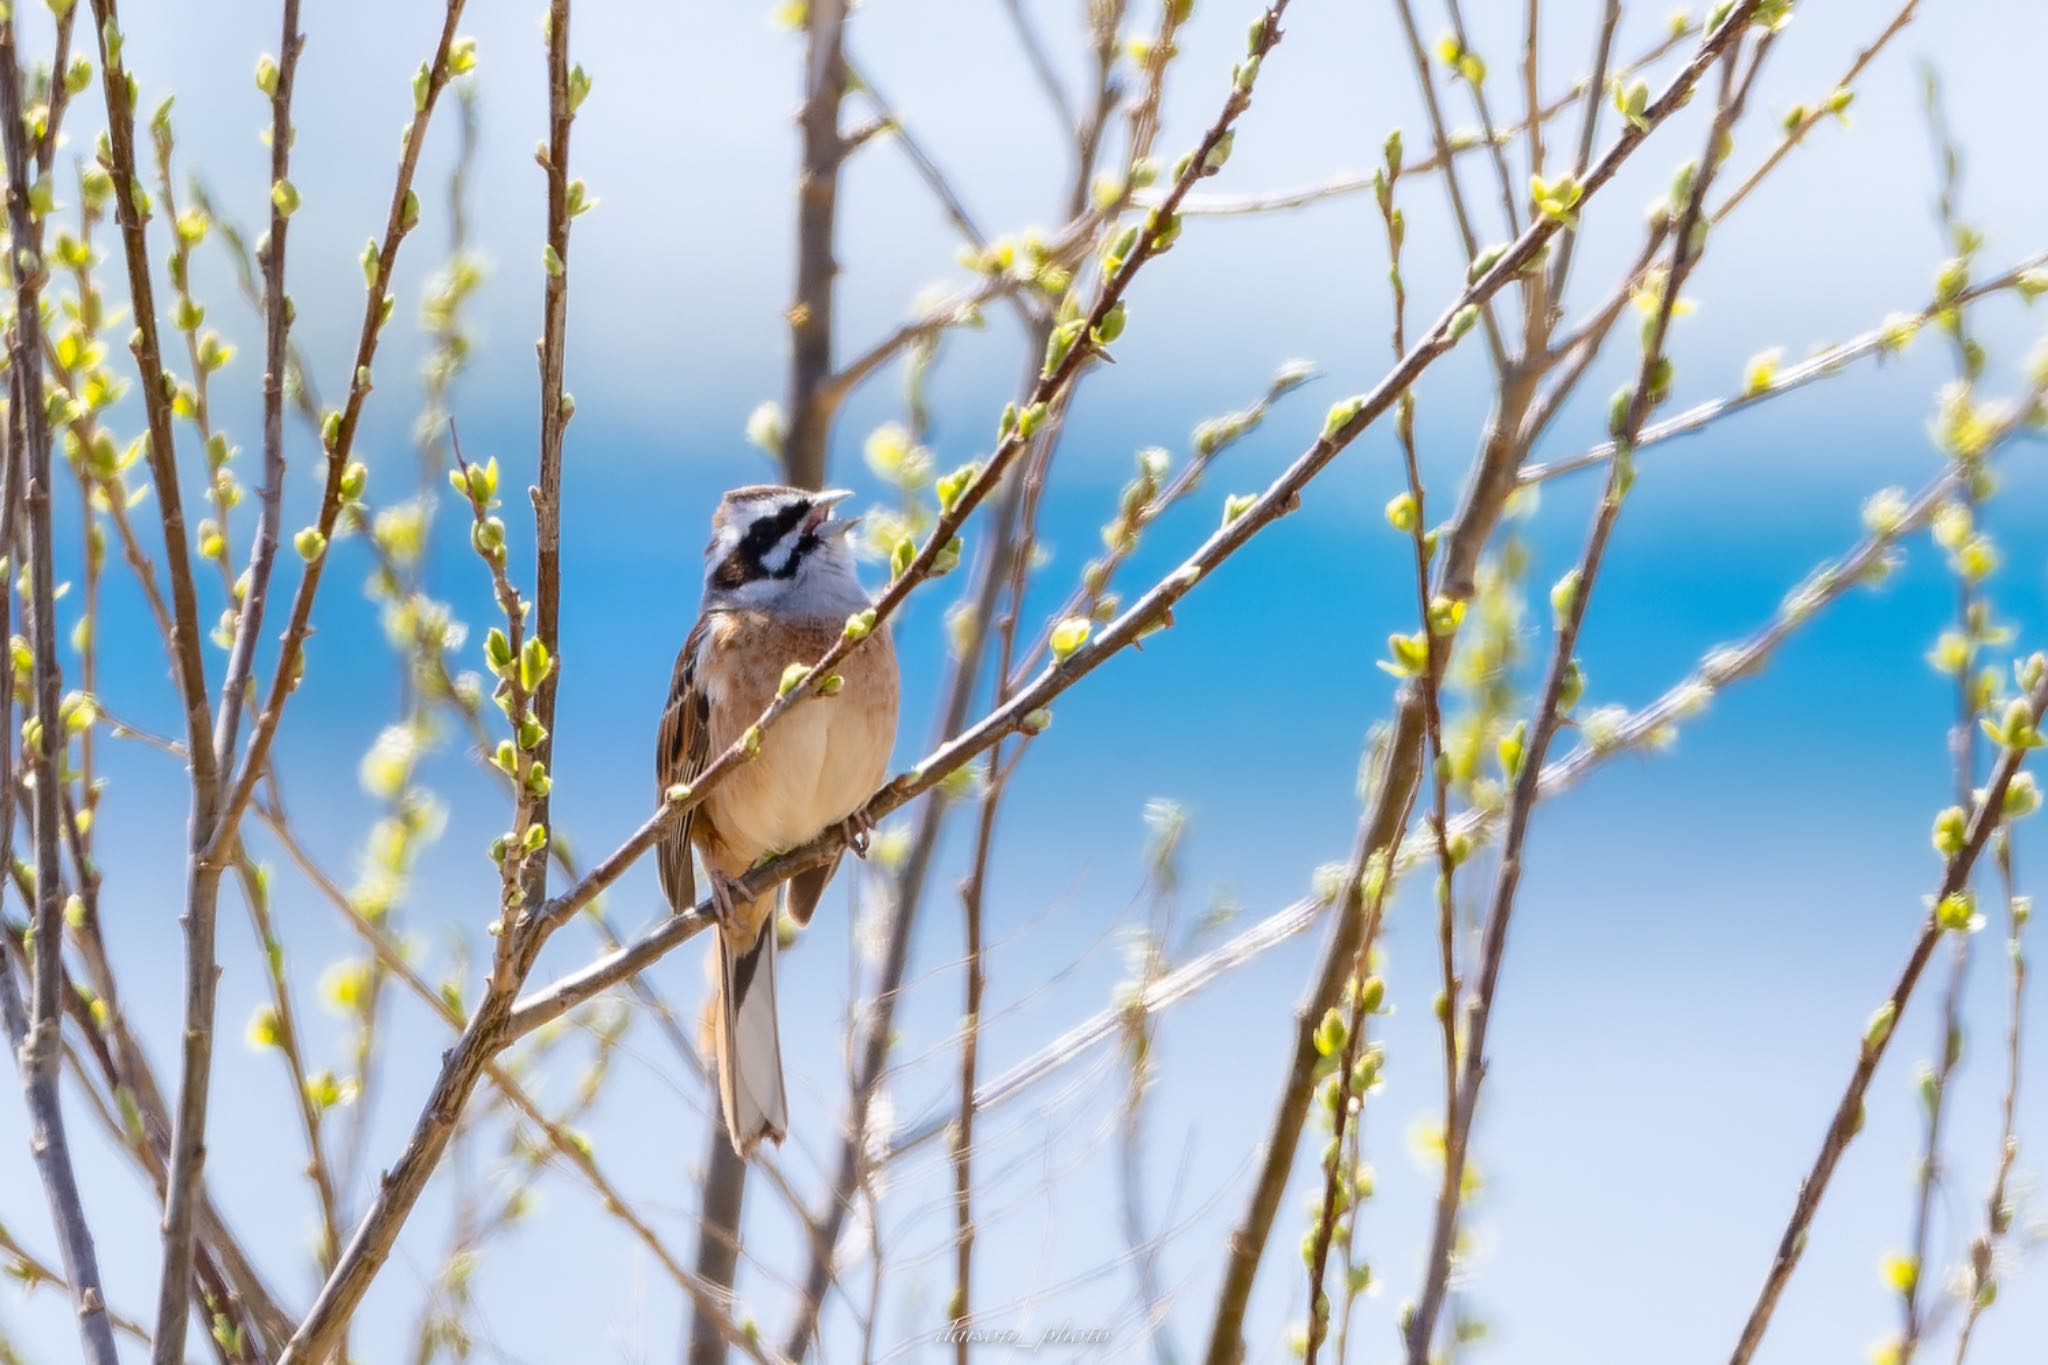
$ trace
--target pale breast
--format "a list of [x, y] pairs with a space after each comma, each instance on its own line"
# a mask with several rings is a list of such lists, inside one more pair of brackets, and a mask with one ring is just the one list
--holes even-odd
[[[893, 648], [885, 636], [875, 636], [859, 645], [836, 670], [846, 681], [836, 696], [808, 698], [791, 709], [765, 734], [759, 757], [733, 771], [706, 799], [706, 813], [719, 841], [744, 861], [797, 846], [853, 813], [885, 779], [896, 723], [898, 680]], [[773, 700], [787, 664], [815, 661], [839, 636], [840, 623], [788, 623], [753, 613], [720, 613], [721, 619], [706, 635], [698, 671], [709, 700], [710, 746], [715, 755], [737, 740]]]

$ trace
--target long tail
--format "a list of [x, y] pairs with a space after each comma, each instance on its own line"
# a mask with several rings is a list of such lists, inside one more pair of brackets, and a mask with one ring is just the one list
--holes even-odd
[[775, 979], [775, 930], [772, 922], [763, 925], [751, 947], [736, 952], [726, 933], [719, 934], [719, 1007], [716, 1013], [716, 1048], [721, 1099], [728, 1135], [736, 1152], [746, 1158], [763, 1138], [779, 1144], [786, 1135], [788, 1117], [779, 1041]]

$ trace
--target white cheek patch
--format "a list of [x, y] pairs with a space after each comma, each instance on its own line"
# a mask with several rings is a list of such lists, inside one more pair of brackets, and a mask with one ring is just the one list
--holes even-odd
[[716, 530], [711, 544], [707, 550], [707, 565], [714, 566], [730, 555], [740, 542], [741, 533], [737, 527], [727, 525]]
[[771, 575], [788, 576], [791, 564], [797, 555], [803, 533], [800, 528], [786, 533], [763, 559], [763, 566]]

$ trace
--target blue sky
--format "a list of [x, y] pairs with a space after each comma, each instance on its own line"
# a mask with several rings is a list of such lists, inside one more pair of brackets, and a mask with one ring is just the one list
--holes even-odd
[[[1938, 871], [1926, 830], [1951, 788], [1943, 732], [1952, 699], [1920, 657], [1953, 610], [1941, 559], [1923, 537], [1881, 591], [1853, 593], [1655, 757], [1625, 757], [1537, 815], [1495, 1022], [1471, 1306], [1492, 1326], [1482, 1359], [1710, 1360], [1731, 1345], [1871, 1012], [1903, 959]], [[644, 814], [648, 747], [674, 652], [694, 613], [708, 509], [720, 491], [767, 471], [740, 436], [748, 411], [783, 391], [799, 47], [758, 2], [584, 7], [573, 33], [597, 85], [575, 132], [574, 168], [603, 202], [576, 225], [557, 819], [583, 852], [610, 848]], [[1139, 889], [1145, 803], [1171, 797], [1189, 809], [1182, 913], [1230, 900], [1243, 923], [1299, 897], [1356, 822], [1356, 760], [1392, 687], [1372, 664], [1390, 630], [1407, 629], [1413, 587], [1379, 510], [1400, 485], [1390, 432], [1365, 438], [1179, 611], [1177, 627], [1064, 696], [1018, 775], [990, 890], [990, 1073], [1104, 1005]], [[1921, 305], [1944, 250], [1929, 211], [1932, 161], [1918, 114], [1920, 58], [1947, 73], [1950, 119], [1968, 151], [1965, 205], [1995, 268], [2048, 247], [2048, 192], [2031, 169], [2048, 15], [1993, 0], [1946, 0], [1891, 45], [1858, 85], [1852, 130], [1825, 126], [1715, 236], [1676, 342], [1677, 404], [1729, 391], [1759, 351], [1794, 357]], [[1052, 551], [1031, 603], [1050, 611], [1072, 583], [1143, 444], [1183, 451], [1196, 422], [1252, 399], [1292, 356], [1324, 371], [1147, 536], [1131, 584], [1170, 568], [1213, 524], [1225, 493], [1260, 487], [1311, 438], [1335, 397], [1369, 387], [1386, 366], [1385, 266], [1369, 196], [1288, 214], [1191, 222], [1137, 286], [1118, 364], [1091, 375], [1045, 501]], [[1583, 643], [1592, 703], [1640, 704], [1765, 618], [1811, 565], [1853, 543], [1868, 493], [1939, 468], [1924, 431], [1950, 362], [1935, 338], [1645, 456]], [[1316, 944], [1296, 940], [1166, 1016], [1148, 1111], [1147, 1204], [1173, 1291], [1172, 1336], [1198, 1346]], [[1137, 1344], [1117, 1222], [1115, 1126], [1123, 1099], [1113, 1067], [1073, 1071], [991, 1123], [978, 1294], [994, 1326], [1119, 1325], [1116, 1356]], [[439, 24], [433, 6], [378, 0], [307, 14], [291, 241], [298, 333], [323, 391], [338, 391], [359, 313], [362, 239], [381, 224], [409, 79]], [[994, 232], [1054, 225], [1066, 171], [996, 0], [869, 0], [850, 28], [852, 49]], [[481, 41], [477, 243], [492, 264], [474, 318], [481, 351], [456, 404], [467, 448], [531, 479], [536, 376], [527, 342], [539, 330], [541, 179], [528, 154], [544, 118], [536, 5], [478, 4], [464, 27]], [[487, 1330], [505, 1360], [548, 1363], [672, 1358], [682, 1308], [674, 1288], [571, 1177], [543, 1183], [539, 1213], [487, 1255], [476, 1280]], [[1423, 142], [1412, 80], [1389, 8], [1298, 1], [1217, 191], [1283, 188], [1371, 164], [1388, 129]], [[1761, 1360], [1858, 1357], [1897, 1304], [1877, 1272], [1905, 1240], [1917, 1129], [1912, 1069], [1935, 1036], [1930, 989], [1903, 1023]], [[307, 677], [279, 745], [286, 793], [316, 856], [347, 880], [374, 806], [356, 788], [359, 756], [396, 706], [374, 608], [357, 591], [367, 558], [344, 543], [329, 577]], [[276, 1059], [240, 1044], [264, 996], [238, 904], [225, 905], [215, 1195], [293, 1306], [316, 1282], [306, 1250], [313, 1227]], [[1367, 1119], [1380, 1177], [1361, 1235], [1384, 1287], [1362, 1310], [1355, 1358], [1390, 1356], [1396, 1307], [1414, 1289], [1432, 1184], [1405, 1135], [1434, 1110], [1433, 934], [1426, 896], [1398, 900], [1388, 930], [1388, 1082]], [[264, 206], [255, 55], [277, 45], [273, 5], [166, 3], [128, 17], [145, 106], [174, 89], [183, 163], [246, 223]], [[161, 1068], [174, 1060], [183, 777], [167, 759], [107, 744], [104, 910], [130, 1007]], [[957, 279], [952, 234], [900, 157], [878, 142], [847, 172], [840, 234], [840, 346], [856, 350], [934, 281]], [[707, 1098], [640, 1020], [600, 1112], [587, 1122], [599, 1160], [686, 1252]], [[835, 890], [818, 930], [783, 966], [795, 1134], [782, 1160], [808, 1192], [834, 1155], [852, 915]], [[483, 847], [504, 824], [497, 790], [452, 743], [425, 770], [450, 811], [406, 919], [436, 974], [491, 915]], [[374, 496], [409, 487], [422, 340], [410, 319], [438, 262], [452, 147], [438, 124], [423, 172], [424, 224], [402, 267], [361, 447]], [[947, 1102], [958, 1019], [962, 847], [949, 840], [927, 899], [891, 1094], [899, 1114]], [[891, 1173], [881, 1235], [895, 1270], [876, 1340], [920, 1360], [950, 1291], [950, 1176], [935, 1151]], [[1937, 1205], [1944, 1264], [1967, 1241], [1991, 1173], [2003, 986], [1999, 945], [1987, 935], [1972, 975], [1949, 1180]], [[1746, 170], [1793, 102], [1823, 96], [1891, 7], [1802, 4], [1759, 88], [1734, 164]], [[948, 345], [933, 382], [933, 446], [943, 468], [981, 452], [1021, 368], [1014, 320]], [[2016, 444], [1989, 519], [2006, 565], [1992, 581], [2002, 615], [2036, 648], [2048, 637], [2041, 567], [2048, 552], [2039, 441]], [[83, 1176], [112, 1298], [134, 1315], [154, 1301], [155, 1212], [132, 1171], [81, 1134]], [[451, 1197], [437, 1182], [361, 1314], [355, 1351], [366, 1362], [402, 1359], [423, 1285], [439, 1267]], [[1575, 304], [1597, 300], [1635, 243], [1635, 207], [1698, 142], [1693, 120], [1652, 142], [1589, 213]], [[124, 718], [174, 729], [177, 718], [139, 598], [120, 571], [109, 575], [103, 692]], [[279, 925], [310, 1017], [312, 1052], [339, 1066], [342, 1028], [312, 1000], [322, 966], [356, 950], [330, 908], [275, 854]], [[1423, 463], [1441, 500], [1468, 460], [1488, 386], [1480, 347], [1451, 356], [1418, 387]], [[1200, 0], [1165, 118], [1171, 156], [1212, 114], [1252, 10]], [[397, 1002], [386, 1018], [393, 1059], [374, 1103], [371, 1168], [390, 1160], [421, 1102], [446, 1035], [421, 1009]], [[1305, 1182], [1284, 1204], [1247, 1333], [1251, 1360], [1274, 1359], [1301, 1312]], [[259, 334], [215, 252], [203, 254], [196, 289], [241, 346], [221, 412], [254, 463]], [[965, 576], [912, 603], [898, 640], [907, 661], [900, 763], [916, 758], [941, 673], [938, 620]], [[1462, 273], [1433, 182], [1408, 186], [1409, 276], [1418, 313], [1435, 313]], [[756, 1194], [741, 1295], [779, 1335], [795, 1229]], [[0, 1100], [0, 1221], [53, 1254], [18, 1105]], [[1593, 489], [1583, 479], [1549, 486], [1526, 532], [1547, 583], [1576, 553]], [[1981, 1329], [1978, 1359], [2013, 1360], [2048, 1328], [2034, 1267], [2020, 1267]], [[900, 408], [893, 374], [867, 386], [837, 428], [833, 478], [875, 493], [859, 457], [865, 433]], [[51, 1296], [0, 1298], [0, 1325], [37, 1361], [71, 1358], [67, 1316]], [[1538, 453], [1560, 456], [1596, 440], [1629, 356], [1619, 346]], [[2046, 317], [2007, 298], [1977, 310], [2005, 393]], [[447, 532], [433, 585], [470, 623], [488, 612], [485, 581], [459, 535]], [[1561, 87], [1590, 50], [1592, 7], [1553, 5], [1543, 67]], [[1500, 100], [1521, 6], [1473, 0]], [[689, 1009], [701, 997], [700, 953], [680, 952], [655, 971], [661, 989]], [[607, 900], [630, 926], [658, 912], [652, 873], [639, 869]], [[288, 524], [309, 514], [314, 450], [294, 429]], [[1078, 76], [1074, 5], [1029, 3]], [[1662, 29], [1666, 6], [1631, 7], [1619, 48], [1633, 52]], [[855, 1359], [857, 1339], [843, 1306], [827, 1317], [826, 1359]], [[550, 948], [543, 975], [594, 950], [580, 926]], [[542, 1095], [563, 1102], [580, 1042], [544, 1072]], [[2048, 1099], [2027, 1091], [2023, 1135], [2044, 1131]]]

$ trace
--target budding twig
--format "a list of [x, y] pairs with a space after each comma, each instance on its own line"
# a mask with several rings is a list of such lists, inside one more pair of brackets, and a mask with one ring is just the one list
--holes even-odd
[[[32, 816], [37, 876], [33, 904], [34, 949], [29, 1006], [25, 1012], [10, 969], [0, 965], [0, 1014], [20, 1072], [30, 1123], [30, 1145], [52, 1216], [78, 1322], [83, 1358], [92, 1365], [119, 1365], [92, 1235], [87, 1224], [63, 1120], [58, 1075], [62, 1003], [66, 997], [61, 954], [64, 933], [59, 833], [59, 755], [67, 741], [59, 712], [61, 685], [57, 655], [51, 496], [51, 443], [45, 412], [40, 349], [40, 298], [44, 271], [37, 252], [41, 234], [31, 225], [28, 156], [16, 35], [11, 13], [0, 16], [0, 141], [5, 148], [7, 216], [16, 311], [9, 334], [10, 408], [6, 445], [4, 536], [11, 572], [19, 542], [14, 508], [25, 504], [29, 531], [30, 627], [33, 640], [34, 743], [35, 778]], [[0, 739], [0, 776], [12, 796], [12, 726]], [[13, 686], [10, 650], [6, 706], [0, 720], [11, 720]]]
[[246, 696], [278, 545], [285, 467], [283, 425], [285, 369], [290, 313], [285, 287], [286, 242], [290, 221], [300, 199], [289, 177], [290, 154], [295, 138], [290, 110], [296, 69], [305, 40], [299, 29], [299, 0], [283, 0], [280, 54], [273, 77], [265, 66], [263, 79], [271, 104], [270, 220], [261, 257], [265, 327], [265, 367], [263, 379], [263, 423], [264, 475], [257, 527], [248, 562], [249, 582], [241, 601], [215, 728], [215, 763], [220, 769], [232, 771], [236, 735]]
[[[1428, 57], [1419, 32], [1410, 0], [1396, 0], [1396, 7], [1429, 122], [1436, 157], [1442, 164], [1446, 195], [1468, 260], [1479, 258], [1482, 240], [1476, 234], [1460, 182]], [[1483, 325], [1496, 376], [1504, 376], [1508, 369], [1508, 352], [1489, 300], [1479, 303], [1479, 318]], [[1503, 157], [1498, 146], [1490, 143], [1488, 148], [1496, 159]], [[1510, 201], [1509, 230], [1513, 232], [1514, 218]]]
[[[72, 1289], [62, 1273], [24, 1247], [10, 1235], [4, 1227], [0, 1227], [0, 1251], [4, 1251], [12, 1262], [4, 1268], [7, 1274], [21, 1283], [26, 1291], [41, 1285], [47, 1285], [68, 1296]], [[114, 1329], [146, 1347], [150, 1341], [147, 1328], [131, 1317], [110, 1310], [109, 1319]]]
[[[1902, 1014], [1940, 938], [1951, 929], [1944, 921], [1942, 906], [1962, 892], [1979, 855], [2002, 820], [2005, 796], [2030, 750], [2022, 745], [2004, 748], [1980, 797], [1970, 814], [1961, 846], [1948, 858], [1929, 913], [1914, 942], [1899, 977], [1864, 1034], [1854, 1066], [1811, 1169], [1801, 1183], [1791, 1215], [1761, 1289], [1731, 1356], [1731, 1365], [1746, 1365], [1760, 1344], [1784, 1288], [1805, 1249], [1807, 1231], [1841, 1155], [1859, 1127], [1864, 1096], [1894, 1030], [1893, 1023]], [[2038, 726], [2048, 705], [2048, 661], [2036, 654], [2033, 667], [2036, 677], [2024, 703], [2032, 726]]]
[[[1955, 488], [1956, 475], [1951, 469], [1907, 501], [1888, 492], [1871, 501], [1869, 534], [1846, 552], [1816, 569], [1791, 591], [1772, 618], [1738, 644], [1712, 649], [1695, 669], [1637, 712], [1611, 724], [1588, 715], [1580, 720], [1587, 737], [1569, 753], [1546, 763], [1536, 788], [1539, 802], [1554, 799], [1618, 756], [1661, 746], [1681, 721], [1696, 715], [1720, 690], [1761, 673], [1778, 649], [1831, 603], [1880, 574], [1896, 544], [1922, 529]], [[975, 1090], [975, 1111], [980, 1114], [1002, 1105], [1119, 1033], [1128, 1010], [1159, 1011], [1172, 1007], [1216, 979], [1310, 928], [1336, 900], [1335, 889], [1291, 902], [1224, 943], [1147, 986], [1133, 1001], [1092, 1015]], [[883, 1151], [879, 1162], [890, 1165], [946, 1133], [950, 1119], [936, 1117], [906, 1125]], [[1479, 846], [1497, 832], [1501, 811], [1477, 807], [1452, 818], [1449, 833]], [[1435, 831], [1426, 829], [1406, 839], [1395, 860], [1395, 872], [1405, 871], [1437, 856]], [[595, 996], [601, 988], [580, 991], [564, 1010]]]
[[1784, 135], [1766, 158], [1710, 215], [1710, 221], [1717, 224], [1741, 202], [1806, 136], [1815, 126], [1831, 115], [1843, 115], [1855, 81], [1887, 44], [1913, 20], [1921, 0], [1907, 0], [1872, 42], [1859, 51], [1843, 75], [1832, 88], [1828, 97], [1810, 107], [1801, 106], [1790, 119]]
[[[1942, 915], [1943, 904], [1966, 889], [1976, 860], [1994, 830], [2005, 818], [2005, 795], [2030, 751], [2025, 743], [2006, 743], [1988, 782], [1970, 806], [1962, 840], [1945, 859], [1944, 875], [1931, 911], [1886, 1002], [1863, 1041], [1858, 1058], [1808, 1175], [1801, 1183], [1789, 1219], [1763, 1283], [1731, 1354], [1731, 1365], [1748, 1365], [1768, 1328], [1778, 1302], [1804, 1250], [1808, 1230], [1841, 1155], [1859, 1127], [1863, 1097], [1892, 1032], [1891, 1024], [1904, 1010], [1941, 935], [1948, 930]], [[2034, 417], [2048, 389], [2046, 373], [1994, 428], [1987, 449], [2001, 444]], [[2025, 739], [2040, 722], [2048, 701], [2048, 659], [2038, 654], [2030, 661], [2025, 710], [2031, 719]]]
[[[1949, 299], [1936, 298], [1916, 314], [1902, 315], [1770, 375], [1766, 383], [1749, 385], [1739, 392], [1703, 402], [1659, 422], [1644, 426], [1634, 449], [1638, 450], [1696, 432], [1722, 417], [1841, 372], [1851, 362], [1873, 354], [1884, 355], [1906, 346], [1920, 327], [1949, 308], [2003, 291], [2016, 290], [2030, 296], [2048, 287], [2042, 268], [2048, 267], [2048, 252], [2034, 254], [2001, 274], [1971, 286]], [[1574, 455], [1546, 462], [1525, 464], [1518, 474], [1518, 484], [1533, 484], [1611, 460], [1616, 445], [1611, 439]]]
[[[1486, 1070], [1485, 1040], [1520, 875], [1523, 843], [1548, 747], [1563, 720], [1566, 692], [1576, 671], [1574, 653], [1592, 591], [1632, 476], [1632, 463], [1623, 457], [1610, 464], [1608, 484], [1595, 513], [1577, 569], [1564, 581], [1573, 585], [1557, 603], [1559, 618], [1551, 657], [1526, 743], [1516, 744], [1508, 776], [1514, 781], [1498, 868], [1483, 923], [1474, 989], [1469, 1003], [1450, 1125], [1445, 1130], [1443, 1171], [1421, 1289], [1404, 1326], [1408, 1365], [1426, 1365], [1451, 1271], [1472, 1124]], [[1668, 381], [1667, 336], [1682, 285], [1699, 258], [1702, 241], [1694, 233], [1703, 216], [1706, 192], [1724, 156], [1724, 139], [1737, 118], [1774, 35], [1767, 33], [1756, 42], [1749, 74], [1738, 82], [1736, 70], [1741, 54], [1740, 37], [1725, 51], [1720, 95], [1697, 173], [1691, 180], [1673, 235], [1673, 251], [1662, 294], [1647, 334], [1636, 378], [1614, 424], [1618, 448], [1628, 451]], [[1444, 1007], [1454, 1015], [1465, 1005], [1448, 999]], [[1747, 14], [1735, 14], [1723, 22], [1747, 24]]]
[[[1374, 185], [1374, 174], [1346, 173], [1314, 185], [1262, 194], [1236, 195], [1197, 192], [1185, 197], [1181, 210], [1185, 216], [1241, 216], [1298, 209], [1329, 199], [1370, 192]], [[1606, 81], [1597, 68], [1594, 78], [1579, 78], [1562, 94], [1541, 107], [1541, 121], [1548, 123], [1584, 100], [1594, 110], [1601, 106], [1607, 94]], [[1657, 61], [1699, 30], [1696, 21], [1681, 25], [1675, 24], [1665, 37], [1632, 62], [1619, 68], [1617, 75], [1634, 75]], [[1482, 148], [1481, 134], [1471, 130], [1454, 131], [1447, 138], [1452, 161]], [[1402, 165], [1402, 176], [1411, 178], [1443, 170], [1447, 163], [1433, 150]], [[1505, 143], [1530, 130], [1526, 120], [1498, 129], [1495, 135]], [[1157, 203], [1157, 191], [1140, 190], [1132, 201], [1141, 208]], [[1581, 175], [1592, 151], [1590, 124], [1578, 168]]]
[[1155, 448], [1139, 453], [1139, 475], [1126, 489], [1116, 522], [1105, 528], [1105, 538], [1110, 541], [1104, 554], [1083, 567], [1082, 580], [1059, 608], [1050, 614], [1037, 637], [1007, 674], [1010, 688], [1018, 687], [1043, 661], [1058, 623], [1076, 618], [1092, 620], [1121, 601], [1109, 588], [1117, 573], [1135, 551], [1143, 532], [1163, 513], [1195, 491], [1216, 459], [1259, 427], [1275, 403], [1316, 376], [1314, 370], [1304, 362], [1290, 362], [1278, 371], [1263, 394], [1249, 407], [1196, 425], [1191, 455], [1162, 486], [1153, 459], [1163, 466], [1165, 451]]
[[[1971, 932], [1955, 934], [1950, 971], [1940, 1006], [1937, 1060], [1923, 1077], [1924, 1143], [1915, 1172], [1907, 1275], [1900, 1291], [1901, 1330], [1897, 1340], [1897, 1365], [1911, 1365], [1929, 1325], [1922, 1298], [1934, 1213], [1935, 1191], [1942, 1178], [1942, 1136], [1949, 1110], [1949, 1088], [1963, 1049], [1962, 998], [1970, 955]], [[1954, 670], [1955, 720], [1948, 734], [1958, 803], [1968, 804], [1974, 784], [1978, 712], [1993, 700], [1973, 670], [1982, 636], [1989, 633], [1990, 603], [1981, 593], [1975, 568], [1965, 557], [1966, 545], [1958, 545], [1949, 559], [1958, 597], [1953, 637], [1963, 642], [1963, 656]], [[1965, 267], [1973, 258], [1975, 237], [1959, 217], [1960, 154], [1949, 138], [1940, 107], [1938, 85], [1930, 74], [1926, 90], [1927, 110], [1942, 169], [1938, 205], [1940, 224]], [[1967, 331], [1964, 308], [1958, 303], [1942, 315], [1942, 326], [1952, 337], [1959, 377], [1943, 397], [1950, 408], [1972, 406], [1983, 354]], [[1948, 448], [1959, 474], [1954, 505], [1972, 527], [1985, 486], [1980, 483], [1982, 450]], [[1911, 0], [1894, 23], [1902, 26], [1914, 7]]]
[[108, 128], [108, 151], [136, 325], [133, 344], [148, 420], [148, 454], [162, 519], [172, 591], [174, 629], [171, 637], [192, 758], [192, 799], [185, 917], [186, 950], [185, 1017], [179, 1091], [162, 1230], [164, 1251], [151, 1355], [157, 1365], [177, 1365], [183, 1358], [194, 1243], [194, 1206], [199, 1192], [210, 1081], [216, 979], [214, 933], [220, 868], [204, 856], [217, 828], [221, 783], [200, 647], [196, 601], [173, 446], [170, 397], [161, 362], [144, 220], [148, 204], [137, 173], [133, 92], [122, 56], [121, 34], [113, 0], [94, 0]]
[[[543, 327], [539, 347], [539, 449], [537, 486], [532, 490], [535, 524], [534, 639], [547, 657], [558, 657], [561, 586], [560, 549], [562, 505], [562, 465], [565, 430], [573, 414], [573, 402], [564, 390], [571, 221], [580, 202], [573, 203], [568, 164], [575, 105], [571, 92], [569, 0], [550, 0], [546, 25], [549, 131], [545, 160], [547, 243], [543, 303]], [[559, 665], [543, 669], [531, 698], [531, 714], [540, 731], [530, 758], [542, 771], [527, 818], [539, 826], [545, 839], [550, 819], [549, 789], [544, 777], [553, 763]], [[544, 897], [547, 885], [547, 858], [524, 860], [524, 895], [530, 902]], [[579, 181], [575, 187], [579, 202], [583, 192]]]
[[2020, 937], [2030, 907], [2016, 894], [2011, 846], [2012, 832], [2008, 827], [1995, 836], [1994, 851], [2007, 911], [2007, 952], [2009, 963], [2009, 998], [2005, 1047], [2006, 1071], [1995, 1171], [1986, 1201], [1984, 1227], [1971, 1243], [1965, 1289], [1967, 1304], [1953, 1359], [1953, 1365], [1965, 1365], [1978, 1321], [1995, 1297], [1997, 1257], [2010, 1232], [2014, 1214], [2007, 1191], [2019, 1149], [2016, 1120], [2021, 1072], [2025, 988], [2028, 971]]

